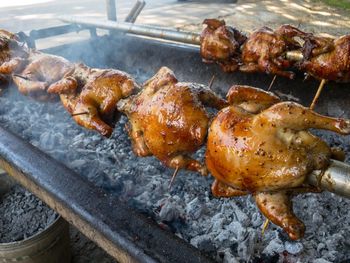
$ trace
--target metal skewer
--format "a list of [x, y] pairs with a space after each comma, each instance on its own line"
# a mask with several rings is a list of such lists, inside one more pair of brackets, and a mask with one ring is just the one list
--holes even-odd
[[[104, 29], [111, 29], [122, 32], [151, 37], [167, 40], [176, 41], [184, 43], [196, 45], [200, 45], [200, 34], [191, 32], [184, 31], [180, 31], [168, 28], [155, 26], [145, 25], [139, 25], [126, 22], [118, 22], [105, 20], [85, 18], [81, 18], [72, 16], [59, 16], [58, 19], [64, 22], [74, 24]], [[290, 51], [286, 53], [286, 59], [294, 61], [299, 61], [303, 59], [303, 55], [301, 51], [297, 50], [295, 51]]]
[[270, 91], [277, 77], [277, 75], [274, 75], [274, 76], [267, 90], [268, 91]]
[[294, 61], [301, 61], [303, 59], [303, 55], [301, 51], [300, 50], [296, 50], [294, 51], [290, 51], [286, 52], [286, 56], [287, 60]]
[[170, 190], [175, 179], [178, 173], [179, 169], [179, 167], [176, 167], [176, 168], [173, 174], [169, 184], [168, 186], [168, 190]]
[[321, 93], [327, 81], [328, 80], [322, 79], [320, 84], [314, 97], [312, 102], [310, 106], [310, 109], [313, 110], [315, 108], [316, 104], [317, 101], [320, 96]]
[[314, 171], [308, 176], [307, 181], [312, 185], [317, 187], [318, 185], [322, 189], [336, 194], [345, 197], [350, 198], [350, 165], [336, 160], [332, 160], [329, 166], [324, 172], [320, 171]]

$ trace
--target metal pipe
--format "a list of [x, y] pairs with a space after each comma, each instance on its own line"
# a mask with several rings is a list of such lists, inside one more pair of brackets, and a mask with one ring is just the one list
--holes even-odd
[[345, 197], [350, 198], [350, 166], [342, 162], [334, 160], [331, 160], [330, 164], [326, 171], [322, 172], [323, 171], [316, 171], [312, 172], [308, 179], [309, 183], [314, 186], [318, 186], [322, 189]]
[[104, 29], [114, 30], [145, 36], [186, 43], [200, 45], [200, 35], [196, 33], [188, 32], [177, 31], [172, 29], [143, 25], [136, 25], [131, 23], [123, 22], [106, 21], [95, 19], [80, 18], [68, 16], [62, 16], [58, 19], [64, 22], [82, 25]]
[[141, 12], [145, 6], [146, 4], [146, 2], [142, 0], [138, 0], [133, 7], [125, 19], [125, 22], [134, 23]]
[[301, 61], [303, 59], [303, 55], [301, 51], [300, 50], [296, 50], [294, 51], [290, 51], [286, 53], [286, 56], [287, 60], [294, 61]]
[[115, 0], [106, 0], [106, 6], [107, 16], [108, 20], [117, 21], [116, 8]]

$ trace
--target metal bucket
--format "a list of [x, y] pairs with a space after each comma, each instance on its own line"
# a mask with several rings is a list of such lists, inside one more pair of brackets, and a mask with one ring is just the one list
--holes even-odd
[[[45, 229], [26, 239], [19, 241], [7, 243], [0, 243], [0, 262], [3, 263], [17, 262], [26, 263], [69, 263], [71, 260], [70, 241], [69, 232], [69, 225], [60, 215], [54, 222]], [[14, 184], [9, 177], [1, 174], [1, 169], [0, 172], [0, 185], [2, 186], [0, 190], [4, 193], [5, 188], [9, 187]]]

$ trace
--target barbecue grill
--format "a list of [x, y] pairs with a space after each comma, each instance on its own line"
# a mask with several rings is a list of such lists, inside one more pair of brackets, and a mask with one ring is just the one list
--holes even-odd
[[[327, 246], [327, 239], [339, 243], [328, 251], [336, 251], [334, 260], [347, 260], [350, 256], [341, 246], [349, 246], [345, 238], [350, 232], [350, 228], [343, 224], [337, 228], [331, 223], [332, 209], [339, 209], [341, 214], [348, 214], [349, 200], [327, 193], [297, 197], [296, 210], [305, 222], [307, 230], [304, 242], [289, 242], [279, 229], [270, 229], [263, 238], [259, 235], [262, 219], [247, 197], [232, 199], [215, 199], [209, 194], [211, 178], [202, 178], [195, 174], [181, 171], [171, 191], [166, 190], [172, 172], [164, 167], [154, 158], [138, 158], [132, 155], [129, 141], [123, 129], [126, 119], [121, 118], [111, 139], [104, 139], [93, 132], [85, 130], [74, 123], [58, 102], [36, 102], [19, 94], [14, 87], [9, 87], [0, 98], [0, 166], [87, 236], [120, 262], [208, 262], [228, 260], [230, 254], [243, 260], [253, 260], [265, 262], [284, 257], [290, 260], [309, 259], [307, 255], [318, 252], [317, 242], [323, 242]], [[114, 68], [128, 72], [140, 83], [151, 77], [162, 65], [173, 69], [179, 80], [208, 84], [212, 76], [217, 76], [212, 89], [224, 96], [231, 85], [241, 84], [267, 88], [272, 80], [271, 76], [257, 74], [223, 73], [217, 66], [202, 64], [198, 46], [187, 44], [198, 44], [199, 35], [154, 27], [107, 21], [96, 21], [64, 17], [60, 19], [73, 24], [33, 31], [27, 36], [22, 35], [32, 47], [37, 39], [78, 30], [90, 30], [92, 37], [85, 41], [48, 49], [43, 52], [59, 55], [76, 62], [81, 61], [92, 67]], [[330, 83], [320, 99], [315, 111], [332, 116], [350, 117], [350, 111], [347, 106], [350, 98], [347, 85]], [[315, 185], [321, 184], [325, 190], [350, 197], [349, 166], [334, 161], [320, 182], [321, 173], [316, 171], [310, 180]], [[318, 82], [311, 80], [305, 82], [300, 74], [295, 81], [278, 78], [272, 89], [284, 99], [295, 100], [307, 106], [312, 99]], [[325, 139], [329, 144], [342, 147], [350, 154], [350, 139], [325, 132], [316, 131], [317, 135]], [[203, 237], [216, 229], [225, 229], [225, 224], [230, 225], [235, 240], [222, 236], [211, 242]], [[202, 225], [201, 216], [213, 224], [207, 229], [202, 231], [187, 223], [192, 221]], [[326, 221], [326, 225], [314, 226], [322, 222], [313, 217], [318, 205], [322, 211], [318, 215]], [[111, 30], [109, 35], [97, 36], [96, 27]], [[221, 252], [212, 244], [225, 243]], [[185, 211], [176, 205], [188, 201]], [[227, 253], [227, 244], [237, 244], [230, 247], [231, 252]], [[318, 229], [324, 236], [320, 237], [314, 232]], [[108, 8], [109, 18], [116, 17]], [[282, 249], [278, 247], [279, 240], [284, 244]], [[234, 213], [224, 220], [221, 216]], [[203, 159], [203, 149], [197, 155]], [[208, 211], [216, 208], [217, 215]], [[296, 251], [301, 245], [304, 253]], [[112, 8], [114, 1], [107, 1]], [[308, 212], [307, 207], [315, 209]], [[334, 222], [345, 222], [339, 219]], [[204, 239], [196, 238], [196, 234]]]

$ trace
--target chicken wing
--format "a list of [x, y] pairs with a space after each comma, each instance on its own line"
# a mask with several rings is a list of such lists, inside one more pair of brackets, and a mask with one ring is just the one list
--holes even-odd
[[[212, 122], [209, 130], [206, 157], [206, 163], [209, 170], [215, 179], [212, 189], [213, 195], [227, 197], [252, 193], [261, 212], [274, 223], [282, 227], [289, 235], [291, 239], [298, 239], [302, 237], [304, 232], [304, 224], [293, 214], [290, 196], [300, 188], [307, 187], [305, 179], [313, 170], [324, 170], [329, 164], [329, 160], [332, 154], [332, 150], [324, 141], [308, 132], [310, 128], [330, 130], [344, 135], [350, 134], [350, 120], [333, 118], [320, 115], [298, 104], [291, 102], [279, 102], [276, 97], [264, 91], [249, 87], [248, 91], [238, 92], [248, 87], [238, 87], [233, 86], [229, 93], [229, 100], [230, 106], [221, 110]], [[264, 98], [261, 105], [256, 106], [260, 98]]]
[[173, 72], [166, 67], [162, 67], [155, 76], [145, 83], [140, 93], [123, 100], [118, 103], [118, 109], [129, 117], [128, 131], [132, 142], [134, 153], [138, 156], [146, 156], [153, 155], [159, 159], [162, 163], [169, 167], [177, 169], [186, 169], [196, 171], [203, 175], [207, 175], [207, 169], [203, 164], [196, 160], [192, 159], [189, 155], [200, 148], [205, 142], [209, 120], [209, 116], [205, 109], [204, 105], [219, 109], [227, 105], [225, 100], [221, 99], [209, 89], [199, 84], [187, 83], [178, 82]]
[[62, 102], [64, 106], [78, 124], [86, 128], [95, 130], [104, 136], [108, 137], [112, 134], [113, 128], [117, 115], [117, 103], [120, 99], [125, 98], [132, 94], [138, 87], [135, 81], [126, 73], [112, 69], [100, 69], [90, 68], [82, 64], [77, 64], [73, 70], [66, 74], [64, 78], [49, 87], [48, 92], [59, 94]]

